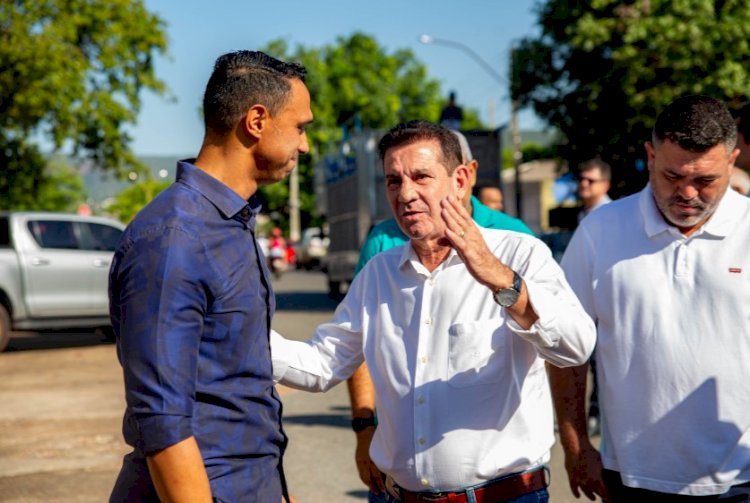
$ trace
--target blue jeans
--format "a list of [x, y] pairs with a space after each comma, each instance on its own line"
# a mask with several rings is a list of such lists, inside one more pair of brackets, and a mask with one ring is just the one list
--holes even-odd
[[[549, 499], [548, 491], [546, 488], [534, 492], [528, 493], [512, 500], [506, 500], [502, 502], [494, 502], [497, 503], [548, 503]], [[399, 503], [399, 500], [394, 499], [388, 492], [376, 495], [371, 490], [368, 494], [368, 503]]]

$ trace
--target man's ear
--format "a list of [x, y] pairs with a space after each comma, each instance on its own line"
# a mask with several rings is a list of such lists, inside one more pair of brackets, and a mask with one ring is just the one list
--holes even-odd
[[653, 164], [655, 155], [655, 148], [652, 142], [644, 142], [644, 146], [647, 156], [647, 166], [650, 172], [653, 168]]
[[730, 167], [730, 173], [731, 175], [731, 170], [732, 168], [735, 164], [737, 158], [740, 152], [740, 148], [735, 148], [731, 153], [728, 160], [728, 163]]
[[471, 179], [470, 168], [463, 164], [462, 164], [455, 168], [454, 175], [454, 183], [456, 184], [457, 194], [461, 199], [466, 191], [471, 189]]
[[478, 160], [472, 160], [466, 165], [469, 169], [469, 182], [472, 188], [476, 184], [477, 176], [478, 164]]
[[257, 104], [250, 107], [244, 117], [243, 124], [246, 134], [256, 139], [256, 140], [260, 138], [267, 127], [270, 116], [266, 107], [259, 104]]

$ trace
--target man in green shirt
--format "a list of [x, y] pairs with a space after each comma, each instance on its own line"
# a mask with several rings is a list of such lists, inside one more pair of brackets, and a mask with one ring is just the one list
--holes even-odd
[[[375, 391], [367, 368], [364, 363], [347, 382], [351, 402], [353, 419], [352, 423], [357, 439], [355, 458], [360, 478], [370, 489], [369, 502], [379, 502], [378, 496], [384, 492], [384, 487], [381, 473], [370, 459], [369, 450], [376, 422], [375, 417]], [[409, 242], [409, 238], [402, 232], [395, 219], [389, 219], [372, 228], [361, 250], [355, 270], [355, 276], [372, 257], [383, 251]], [[514, 231], [533, 235], [531, 229], [521, 220], [496, 210], [490, 209], [473, 196], [469, 189], [463, 202], [471, 214], [473, 219], [480, 227]], [[478, 163], [473, 157], [466, 138], [459, 131], [453, 130], [461, 145], [462, 161], [469, 169], [471, 186], [475, 186]]]

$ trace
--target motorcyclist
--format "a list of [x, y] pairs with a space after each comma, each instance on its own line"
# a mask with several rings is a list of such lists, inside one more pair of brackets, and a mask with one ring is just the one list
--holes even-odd
[[268, 245], [269, 247], [269, 266], [273, 274], [278, 277], [287, 267], [287, 247], [285, 239], [283, 238], [281, 229], [277, 227], [274, 227], [271, 232], [271, 238]]

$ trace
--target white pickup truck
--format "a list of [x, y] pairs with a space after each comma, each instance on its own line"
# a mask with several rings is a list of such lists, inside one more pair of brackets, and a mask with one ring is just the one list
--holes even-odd
[[31, 330], [100, 327], [109, 327], [108, 304], [108, 273], [114, 250], [125, 226], [116, 220], [70, 214], [38, 212], [0, 212], [0, 352], [6, 348], [12, 330]]

